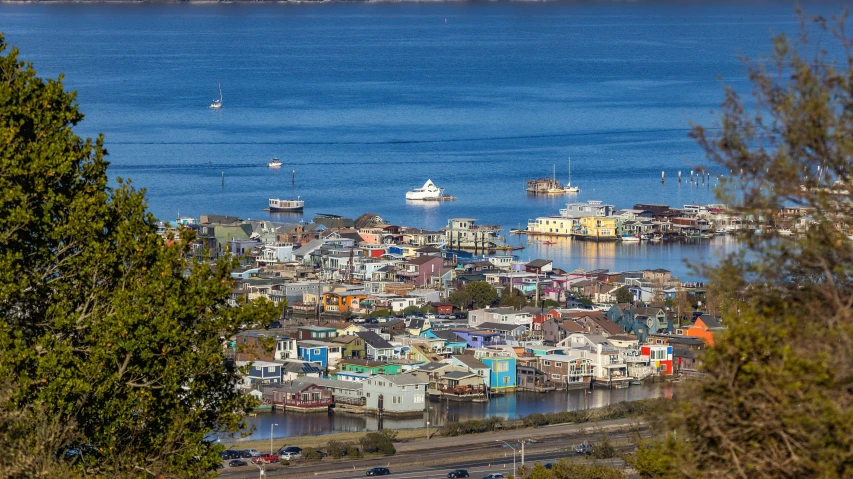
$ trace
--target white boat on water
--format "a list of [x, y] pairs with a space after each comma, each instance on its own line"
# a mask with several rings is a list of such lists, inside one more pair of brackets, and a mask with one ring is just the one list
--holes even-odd
[[622, 242], [640, 242], [640, 238], [636, 236], [628, 234], [623, 234], [620, 238]]
[[218, 99], [214, 99], [212, 102], [209, 106], [210, 109], [220, 109], [222, 106], [222, 97], [221, 84], [218, 83], [219, 87], [219, 97]]
[[273, 158], [269, 161], [267, 166], [270, 168], [278, 168], [282, 167], [283, 163], [277, 158]]
[[566, 193], [578, 193], [580, 190], [578, 186], [572, 186], [571, 181], [571, 168], [570, 157], [568, 157], [568, 182], [565, 188], [564, 189]]
[[271, 212], [301, 212], [304, 208], [304, 200], [301, 200], [300, 196], [296, 200], [278, 199], [269, 199], [269, 206], [268, 210]]
[[406, 200], [437, 200], [441, 198], [443, 193], [443, 188], [437, 187], [429, 178], [421, 188], [417, 188], [406, 193]]

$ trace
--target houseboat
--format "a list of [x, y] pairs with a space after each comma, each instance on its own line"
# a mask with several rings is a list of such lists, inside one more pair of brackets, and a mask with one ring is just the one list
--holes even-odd
[[304, 208], [304, 200], [301, 200], [299, 196], [296, 200], [276, 199], [269, 199], [269, 206], [265, 211], [274, 212], [302, 212]]

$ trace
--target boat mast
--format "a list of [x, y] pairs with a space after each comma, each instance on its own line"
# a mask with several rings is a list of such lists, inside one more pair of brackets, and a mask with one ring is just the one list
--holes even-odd
[[221, 105], [222, 101], [221, 83], [218, 79], [218, 86], [220, 98], [219, 96], [219, 102]]
[[571, 172], [570, 159], [570, 155], [568, 158], [568, 185], [566, 186], [571, 186]]

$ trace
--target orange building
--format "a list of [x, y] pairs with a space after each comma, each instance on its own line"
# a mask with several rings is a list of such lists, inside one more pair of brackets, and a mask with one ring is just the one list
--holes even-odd
[[360, 302], [366, 299], [366, 294], [362, 291], [340, 291], [336, 292], [328, 292], [323, 294], [323, 310], [334, 312], [353, 312], [360, 311], [361, 307]]
[[714, 345], [714, 333], [724, 329], [721, 323], [715, 318], [709, 315], [701, 315], [695, 319], [694, 324], [684, 328], [680, 328], [676, 330], [676, 334], [698, 338], [704, 341], [707, 345], [712, 346]]

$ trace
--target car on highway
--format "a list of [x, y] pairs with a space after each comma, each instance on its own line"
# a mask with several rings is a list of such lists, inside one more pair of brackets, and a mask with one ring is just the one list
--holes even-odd
[[248, 466], [247, 462], [239, 459], [236, 459], [232, 460], [228, 463], [229, 467], [233, 467]]
[[506, 476], [500, 473], [494, 473], [492, 474], [487, 475], [482, 479], [504, 479], [507, 477]]
[[447, 474], [447, 477], [452, 479], [459, 478], [466, 478], [470, 477], [468, 471], [463, 469], [459, 469], [451, 471]]
[[366, 471], [366, 476], [379, 476], [390, 475], [391, 473], [389, 469], [384, 467], [375, 467]]
[[576, 454], [579, 455], [584, 455], [589, 456], [592, 454], [593, 450], [593, 445], [591, 444], [583, 443], [577, 447], [576, 450]]

